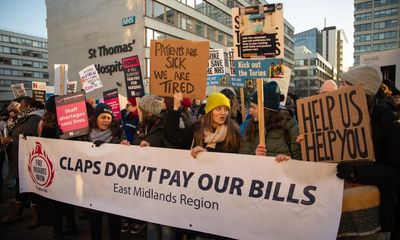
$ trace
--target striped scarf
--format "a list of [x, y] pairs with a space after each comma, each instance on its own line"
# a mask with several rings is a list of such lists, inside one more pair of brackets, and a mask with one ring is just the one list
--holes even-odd
[[94, 142], [99, 140], [102, 141], [106, 143], [110, 143], [112, 139], [112, 133], [110, 129], [108, 129], [104, 131], [102, 131], [96, 128], [93, 128], [90, 133], [90, 139], [93, 143]]

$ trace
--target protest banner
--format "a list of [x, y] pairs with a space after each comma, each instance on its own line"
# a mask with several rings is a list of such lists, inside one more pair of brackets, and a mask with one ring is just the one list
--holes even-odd
[[235, 73], [234, 56], [234, 48], [232, 47], [227, 47], [228, 54], [228, 58], [229, 74], [230, 76], [234, 76], [236, 75]]
[[24, 84], [22, 83], [18, 84], [15, 84], [11, 85], [11, 89], [14, 96], [14, 98], [22, 97], [23, 96], [27, 96], [24, 86]]
[[104, 103], [110, 106], [111, 107], [114, 114], [116, 120], [120, 120], [121, 118], [120, 105], [119, 100], [118, 89], [116, 88], [114, 89], [108, 90], [103, 92], [103, 95]]
[[283, 6], [281, 2], [276, 4], [266, 4], [244, 7], [239, 8], [239, 31], [241, 58], [284, 58], [284, 41]]
[[102, 87], [103, 85], [94, 64], [88, 66], [80, 71], [79, 72], [80, 78], [82, 83], [82, 87], [86, 93], [88, 93]]
[[67, 94], [68, 73], [68, 64], [54, 64], [54, 94], [59, 95], [63, 95]]
[[73, 93], [75, 93], [77, 90], [77, 81], [69, 81], [67, 84], [67, 92], [68, 94]]
[[208, 61], [209, 41], [170, 40], [172, 39], [168, 39], [164, 40], [151, 40], [150, 55], [151, 59], [150, 66], [151, 71], [150, 82], [150, 93], [154, 95], [165, 96], [173, 96], [174, 93], [181, 92], [184, 97], [199, 99], [204, 99], [206, 90], [206, 78]]
[[32, 96], [34, 99], [43, 103], [45, 103], [46, 99], [46, 82], [32, 82]]
[[55, 99], [56, 105], [57, 119], [58, 125], [64, 133], [59, 138], [66, 139], [83, 135], [88, 134], [89, 130], [89, 125], [87, 113], [86, 108], [86, 103], [85, 96], [83, 92], [77, 92], [79, 93], [68, 94], [70, 95], [57, 96]]
[[369, 115], [364, 88], [360, 85], [350, 87], [342, 88], [335, 91], [305, 98], [297, 100], [297, 109], [300, 133], [304, 135], [304, 139], [301, 143], [303, 161], [324, 161], [337, 162], [349, 160], [375, 160], [371, 135]]
[[[249, 155], [203, 152], [195, 160], [190, 156], [190, 151], [151, 147], [127, 146], [119, 144], [102, 144], [99, 148], [88, 142], [83, 142], [27, 137], [26, 140], [20, 137], [19, 167], [21, 192], [33, 192], [50, 199], [127, 217], [179, 228], [210, 233], [236, 239], [283, 239], [287, 240], [298, 239], [316, 240], [325, 239], [336, 239], [341, 212], [343, 188], [343, 180], [336, 177], [336, 164], [290, 161], [278, 163], [271, 157]], [[306, 226], [317, 226], [319, 231], [311, 231]]]
[[126, 82], [127, 98], [134, 97], [140, 97], [144, 96], [144, 88], [139, 59], [137, 55], [134, 56], [125, 58], [122, 59], [122, 61], [124, 72], [125, 80]]

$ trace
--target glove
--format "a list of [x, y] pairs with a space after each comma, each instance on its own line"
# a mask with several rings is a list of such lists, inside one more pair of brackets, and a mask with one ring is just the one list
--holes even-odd
[[355, 181], [356, 179], [356, 164], [352, 163], [346, 163], [342, 162], [337, 165], [337, 172], [336, 176], [341, 179]]
[[106, 142], [103, 141], [101, 140], [96, 140], [93, 144], [97, 147], [98, 147]]

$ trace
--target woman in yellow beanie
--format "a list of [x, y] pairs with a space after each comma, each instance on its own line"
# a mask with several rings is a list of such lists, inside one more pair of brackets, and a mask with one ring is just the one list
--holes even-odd
[[165, 135], [167, 140], [179, 147], [183, 149], [191, 149], [191, 153], [194, 158], [196, 158], [198, 153], [204, 151], [219, 152], [238, 153], [241, 145], [241, 139], [239, 129], [239, 127], [229, 116], [230, 103], [228, 98], [223, 94], [215, 92], [208, 96], [205, 108], [205, 114], [201, 119], [185, 129], [179, 129], [180, 108], [183, 97], [181, 93], [174, 94], [174, 104], [173, 109], [168, 112], [166, 116], [166, 131]]

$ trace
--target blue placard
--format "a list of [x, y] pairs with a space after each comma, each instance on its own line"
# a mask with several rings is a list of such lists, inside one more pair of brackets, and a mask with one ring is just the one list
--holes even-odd
[[235, 66], [236, 76], [242, 80], [243, 82], [250, 79], [264, 78], [274, 78], [274, 74], [277, 70], [277, 66], [278, 66], [281, 59], [257, 59], [259, 60], [253, 59], [245, 60], [241, 59], [243, 60], [234, 60], [235, 62]]

